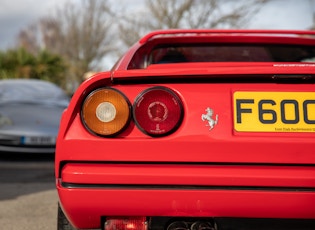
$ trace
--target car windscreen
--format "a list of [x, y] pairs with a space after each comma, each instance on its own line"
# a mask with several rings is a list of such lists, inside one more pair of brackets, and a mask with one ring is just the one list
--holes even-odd
[[0, 102], [22, 102], [45, 103], [52, 103], [52, 101], [58, 102], [63, 104], [69, 100], [67, 96], [62, 89], [51, 83], [42, 81], [28, 80], [2, 80], [0, 83]]

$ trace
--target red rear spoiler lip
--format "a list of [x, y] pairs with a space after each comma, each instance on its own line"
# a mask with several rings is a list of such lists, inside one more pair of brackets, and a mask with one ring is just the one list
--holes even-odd
[[220, 30], [198, 29], [174, 29], [172, 30], [160, 30], [154, 31], [141, 38], [139, 41], [140, 44], [144, 44], [155, 37], [161, 36], [188, 35], [194, 35], [196, 36], [205, 35], [209, 36], [217, 34], [223, 34], [230, 35], [234, 36], [238, 34], [249, 35], [257, 34], [266, 35], [271, 35], [275, 36], [275, 35], [279, 36], [282, 35], [289, 36], [300, 35], [298, 36], [304, 35], [315, 36], [315, 31], [307, 30], [227, 30], [229, 29], [224, 30]]
[[311, 75], [315, 74], [315, 64], [309, 63], [185, 63], [183, 64], [178, 63], [174, 64], [161, 64], [151, 65], [146, 69], [122, 70], [117, 70], [112, 73], [112, 81], [129, 78], [163, 77], [182, 78], [194, 76], [204, 76], [207, 78], [211, 76], [228, 75], [232, 76], [247, 75], [266, 75], [289, 74], [296, 74]]

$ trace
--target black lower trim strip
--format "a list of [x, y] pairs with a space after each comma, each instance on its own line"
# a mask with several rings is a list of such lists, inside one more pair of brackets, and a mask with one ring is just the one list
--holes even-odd
[[63, 166], [69, 163], [96, 164], [115, 164], [136, 165], [191, 165], [218, 166], [277, 166], [286, 167], [284, 166], [291, 167], [315, 167], [315, 164], [309, 164], [285, 163], [279, 163], [249, 162], [184, 162], [170, 161], [172, 162], [164, 161], [152, 161], [154, 162], [148, 161], [97, 161], [61, 161], [61, 166]]
[[128, 190], [132, 189], [137, 190], [241, 190], [264, 191], [281, 191], [310, 192], [315, 192], [315, 188], [299, 187], [274, 187], [244, 186], [214, 186], [192, 185], [164, 185], [142, 184], [136, 184], [138, 185], [130, 184], [81, 184], [62, 182], [61, 186], [65, 188], [76, 188], [91, 189], [95, 188], [108, 189], [115, 189]]

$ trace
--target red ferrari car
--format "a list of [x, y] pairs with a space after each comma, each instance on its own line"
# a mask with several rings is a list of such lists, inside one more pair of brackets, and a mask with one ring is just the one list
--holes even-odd
[[182, 230], [315, 229], [315, 31], [225, 30], [164, 30], [150, 33], [137, 42], [115, 65], [111, 71], [98, 73], [83, 83], [76, 92], [62, 117], [56, 148], [55, 168], [56, 184], [59, 196], [58, 229], [96, 229], [113, 230], [117, 229]]

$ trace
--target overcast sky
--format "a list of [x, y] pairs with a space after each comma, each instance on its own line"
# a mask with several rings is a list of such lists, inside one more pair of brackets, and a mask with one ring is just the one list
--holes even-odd
[[[0, 8], [0, 49], [3, 50], [14, 46], [16, 37], [19, 31], [37, 20], [41, 17], [51, 14], [57, 6], [63, 5], [67, 0], [0, 0], [1, 7]], [[256, 16], [249, 25], [249, 28], [266, 29], [307, 29], [311, 27], [313, 23], [313, 14], [315, 10], [315, 0], [271, 0]], [[119, 4], [125, 4], [125, 8], [134, 7], [141, 4], [141, 0], [116, 0], [115, 2], [123, 2]], [[202, 0], [206, 2], [208, 0]]]

